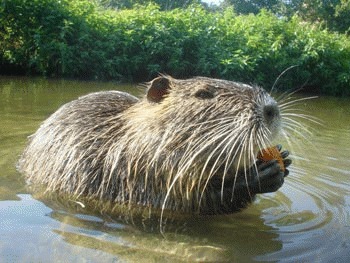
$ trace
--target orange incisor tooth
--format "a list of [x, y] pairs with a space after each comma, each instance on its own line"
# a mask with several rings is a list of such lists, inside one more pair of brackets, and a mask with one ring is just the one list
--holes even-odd
[[283, 164], [283, 159], [280, 152], [276, 146], [274, 147], [272, 147], [264, 149], [259, 152], [257, 156], [258, 159], [264, 162], [267, 162], [271, 160], [277, 160], [280, 166], [282, 171], [285, 171], [284, 162]]

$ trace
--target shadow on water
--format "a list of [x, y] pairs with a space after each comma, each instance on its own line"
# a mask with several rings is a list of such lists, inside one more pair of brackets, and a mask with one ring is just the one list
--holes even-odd
[[[281, 190], [273, 194], [261, 195], [254, 204], [244, 211], [230, 215], [199, 217], [173, 217], [167, 220], [164, 235], [159, 233], [159, 217], [154, 215], [150, 217], [147, 210], [139, 211], [132, 216], [121, 209], [101, 209], [102, 205], [88, 204], [84, 207], [68, 198], [63, 199], [35, 194], [31, 195], [22, 177], [15, 171], [15, 164], [25, 144], [26, 137], [34, 132], [42, 121], [64, 103], [84, 94], [98, 90], [115, 89], [139, 93], [139, 90], [129, 86], [117, 86], [113, 83], [105, 83], [0, 77], [0, 117], [2, 121], [0, 128], [0, 236], [0, 258], [6, 261], [54, 261], [65, 260], [79, 262], [156, 262], [160, 261], [175, 262], [211, 261], [236, 262], [266, 261], [293, 262], [348, 262], [350, 255], [350, 114], [349, 99], [333, 98], [321, 98], [306, 102], [299, 106], [310, 114], [322, 120], [323, 125], [314, 127], [307, 143], [304, 138], [295, 138], [295, 143], [287, 147], [291, 149], [293, 161], [289, 176]], [[289, 145], [282, 141], [284, 146]]]

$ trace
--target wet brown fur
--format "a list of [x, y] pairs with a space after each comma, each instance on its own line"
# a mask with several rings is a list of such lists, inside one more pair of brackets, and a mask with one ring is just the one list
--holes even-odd
[[[217, 203], [234, 203], [232, 207], [243, 206], [249, 201], [246, 197], [242, 198], [234, 190], [236, 182], [246, 179], [250, 167], [254, 166], [256, 154], [259, 150], [268, 146], [278, 133], [281, 125], [280, 116], [265, 116], [264, 105], [278, 106], [273, 98], [261, 88], [229, 81], [199, 77], [186, 80], [179, 80], [166, 76], [162, 76], [149, 83], [147, 95], [140, 99], [125, 93], [114, 91], [92, 93], [64, 105], [45, 121], [31, 138], [19, 162], [20, 169], [32, 184], [46, 185], [48, 191], [66, 192], [78, 196], [86, 196], [96, 199], [131, 205], [140, 205], [186, 212], [199, 212], [210, 213], [216, 210]], [[217, 195], [212, 193], [217, 190], [220, 194], [219, 201]]]

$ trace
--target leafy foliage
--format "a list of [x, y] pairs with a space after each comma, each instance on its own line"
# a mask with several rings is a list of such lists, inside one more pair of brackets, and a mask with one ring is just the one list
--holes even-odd
[[97, 0], [101, 5], [105, 7], [121, 9], [132, 8], [136, 5], [140, 5], [155, 4], [159, 5], [160, 9], [163, 10], [169, 10], [177, 8], [184, 8], [189, 6], [192, 4], [199, 4], [202, 2], [199, 0]]
[[261, 9], [265, 9], [270, 11], [274, 11], [277, 10], [278, 6], [281, 1], [282, 0], [224, 0], [223, 3], [224, 6], [228, 6], [232, 5], [233, 6], [235, 11], [239, 14], [258, 14]]
[[223, 6], [233, 6], [236, 12], [240, 14], [248, 14], [252, 13], [257, 14], [262, 9], [268, 10], [279, 16], [287, 17], [289, 18], [297, 14], [301, 18], [305, 21], [316, 23], [320, 23], [325, 27], [331, 30], [349, 34], [350, 26], [350, 0], [288, 0], [290, 1], [282, 0], [275, 0], [269, 1], [265, 0], [261, 1], [257, 0], [223, 0]]
[[97, 4], [88, 0], [3, 0], [0, 9], [0, 73], [19, 70], [32, 74], [38, 74], [46, 76], [127, 81], [141, 81], [148, 80], [160, 73], [167, 73], [177, 77], [185, 77], [201, 75], [230, 79], [256, 84], [269, 88], [281, 72], [292, 65], [299, 65], [284, 74], [279, 83], [279, 89], [297, 88], [305, 84], [309, 91], [335, 95], [350, 94], [350, 40], [344, 35], [327, 31], [321, 25], [308, 23], [295, 16], [287, 20], [263, 10], [256, 15], [237, 15], [231, 7], [221, 11], [211, 12], [198, 5], [192, 5], [185, 9], [175, 9], [167, 11], [161, 11], [158, 5], [136, 6], [131, 10], [125, 9], [121, 10], [103, 9]]

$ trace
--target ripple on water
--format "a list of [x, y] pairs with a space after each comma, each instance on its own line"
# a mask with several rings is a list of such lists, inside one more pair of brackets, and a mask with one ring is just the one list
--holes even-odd
[[350, 204], [350, 167], [348, 158], [350, 154], [349, 139], [349, 129], [327, 129], [322, 136], [315, 139], [314, 148], [306, 158], [297, 158], [290, 170], [290, 174], [280, 192], [262, 197], [264, 202], [270, 203], [270, 207], [263, 210], [263, 217], [266, 224], [273, 227], [283, 244], [283, 249], [257, 258], [261, 260], [277, 260], [285, 262], [307, 261], [320, 262], [347, 262], [350, 258], [350, 222], [350, 214], [349, 210]]

